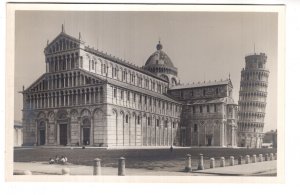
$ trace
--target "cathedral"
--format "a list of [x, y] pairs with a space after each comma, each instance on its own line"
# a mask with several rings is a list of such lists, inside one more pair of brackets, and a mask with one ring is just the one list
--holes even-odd
[[145, 65], [140, 67], [116, 57], [87, 46], [79, 34], [78, 38], [68, 35], [62, 25], [62, 31], [52, 42], [48, 43], [44, 50], [46, 71], [27, 88], [22, 90], [23, 98], [23, 145], [70, 146], [88, 145], [100, 147], [161, 146], [204, 146], [233, 147], [237, 146], [237, 127], [238, 107], [232, 97], [233, 86], [230, 79], [190, 84], [180, 84], [178, 77], [178, 71], [167, 54], [163, 50], [163, 45], [159, 42], [156, 47], [156, 51], [147, 59]]

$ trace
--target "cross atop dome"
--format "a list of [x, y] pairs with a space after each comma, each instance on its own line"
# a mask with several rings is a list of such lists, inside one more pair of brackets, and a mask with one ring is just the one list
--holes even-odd
[[157, 50], [162, 50], [163, 47], [160, 41], [160, 40], [159, 38], [159, 42], [156, 47]]

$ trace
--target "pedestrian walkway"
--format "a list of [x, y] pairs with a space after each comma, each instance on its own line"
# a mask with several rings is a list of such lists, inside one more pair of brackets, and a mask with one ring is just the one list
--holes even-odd
[[[177, 172], [172, 171], [160, 171], [144, 169], [140, 169], [126, 168], [126, 175], [131, 176], [137, 175], [142, 176], [192, 176], [218, 175], [239, 176], [276, 176], [277, 170], [277, 160], [273, 161], [269, 161], [247, 164], [231, 166], [223, 167], [218, 167], [213, 169], [197, 170], [187, 173], [182, 170], [178, 170]], [[66, 165], [54, 164], [51, 165], [46, 162], [14, 162], [14, 171], [29, 170], [35, 175], [41, 174], [46, 175], [61, 175], [61, 170], [64, 168], [69, 168], [72, 175], [93, 175], [93, 166], [78, 165], [70, 164]], [[101, 171], [102, 175], [112, 175], [116, 176], [118, 171], [116, 167], [101, 167]]]
[[273, 161], [267, 161], [254, 163], [239, 165], [223, 167], [214, 168], [214, 169], [199, 170], [192, 172], [194, 173], [198, 173], [212, 175], [219, 175], [238, 176], [276, 176], [277, 172], [277, 161], [275, 160]]

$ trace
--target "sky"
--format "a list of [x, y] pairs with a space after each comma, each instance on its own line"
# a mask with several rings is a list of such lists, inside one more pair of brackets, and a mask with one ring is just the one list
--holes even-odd
[[17, 11], [15, 24], [15, 94], [14, 99], [15, 105], [14, 112], [15, 120], [22, 120], [22, 96], [19, 92], [23, 86], [27, 87], [46, 71], [45, 60], [43, 51], [47, 44], [47, 40], [52, 41], [61, 31], [62, 24], [64, 24], [66, 33], [77, 38], [80, 32], [83, 40], [90, 46], [131, 62], [138, 66], [143, 66], [148, 58], [156, 49], [156, 45], [160, 39], [164, 50], [178, 69], [178, 75], [181, 83], [187, 83], [219, 80], [228, 78], [229, 74], [234, 87], [233, 96], [236, 103], [238, 103], [238, 98], [241, 71], [245, 64], [245, 56], [254, 52], [258, 53], [263, 52], [268, 56], [266, 65], [270, 72], [264, 132], [276, 128], [277, 114], [277, 37], [277, 13], [258, 13], [202, 12], [112, 12], [38, 11]]

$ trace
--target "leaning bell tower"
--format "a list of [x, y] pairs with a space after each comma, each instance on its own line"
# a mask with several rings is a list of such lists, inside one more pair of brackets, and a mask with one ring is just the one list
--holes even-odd
[[238, 106], [239, 104], [239, 120], [238, 124], [239, 138], [238, 144], [240, 147], [259, 148], [261, 147], [263, 138], [263, 133], [265, 113], [267, 94], [268, 83], [269, 71], [266, 67], [267, 56], [263, 53], [258, 54], [254, 53], [245, 57], [245, 61], [246, 63], [245, 68], [242, 69], [241, 74], [240, 89]]

